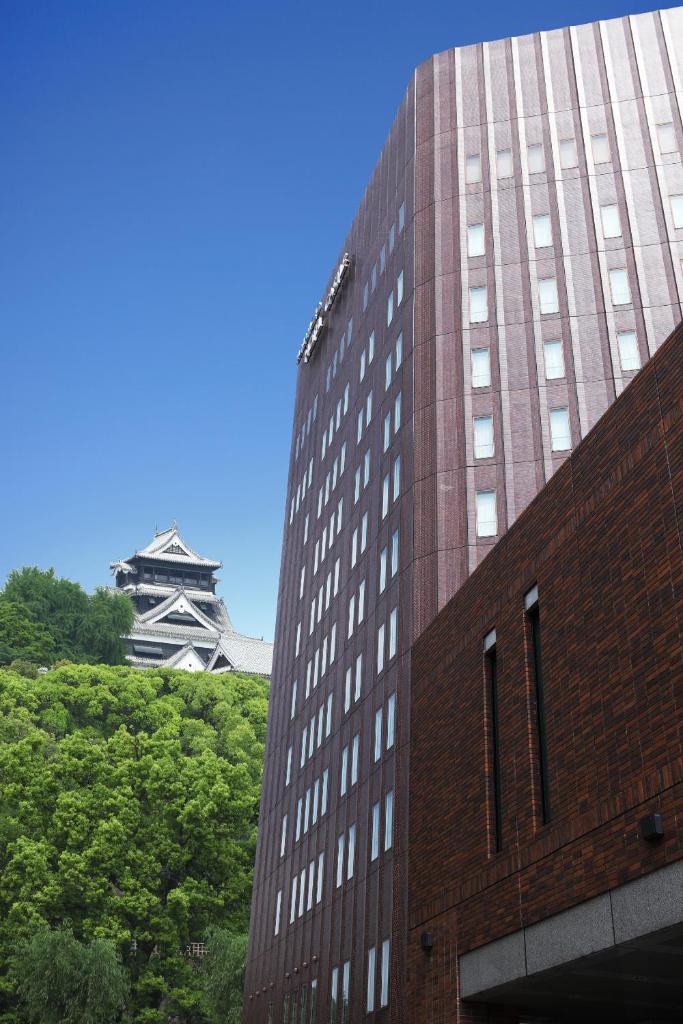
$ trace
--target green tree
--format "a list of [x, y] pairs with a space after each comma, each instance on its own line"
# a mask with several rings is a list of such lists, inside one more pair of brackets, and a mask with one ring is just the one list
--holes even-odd
[[131, 982], [125, 1017], [136, 1024], [166, 1024], [170, 1017], [184, 1024], [204, 1024], [211, 1020], [211, 996], [202, 987], [203, 973], [184, 952], [192, 942], [205, 941], [213, 927], [245, 935], [248, 925], [269, 684], [262, 679], [231, 674], [217, 676], [201, 673], [68, 664], [32, 680], [0, 668], [0, 1022], [16, 1024], [21, 967], [15, 950], [42, 925], [53, 929], [68, 921], [80, 943], [103, 938], [115, 944]]
[[[0, 598], [0, 606], [7, 602], [22, 608], [36, 628], [40, 627], [47, 638], [51, 638], [50, 659], [67, 659], [74, 662], [88, 663], [125, 664], [125, 647], [120, 637], [129, 631], [133, 623], [134, 611], [132, 603], [126, 595], [100, 588], [92, 595], [88, 595], [78, 583], [56, 577], [53, 569], [43, 571], [35, 567], [26, 567], [11, 572]], [[5, 654], [1, 642], [2, 632], [0, 626], [0, 664], [6, 664], [14, 659]], [[21, 651], [13, 656], [31, 660], [36, 660]]]
[[212, 1022], [216, 1024], [239, 1024], [241, 1015], [247, 941], [247, 934], [237, 934], [225, 928], [212, 927], [206, 935], [207, 953], [202, 962], [202, 983]]
[[95, 938], [88, 942], [79, 942], [68, 928], [51, 929], [41, 927], [18, 951], [17, 964], [18, 994], [29, 1020], [41, 1024], [113, 1024], [118, 1021], [128, 993], [129, 979], [114, 945], [109, 939]]
[[51, 635], [37, 622], [32, 618], [26, 606], [20, 602], [0, 599], [0, 664], [8, 664], [17, 659], [39, 665], [50, 665], [54, 657], [55, 645]]

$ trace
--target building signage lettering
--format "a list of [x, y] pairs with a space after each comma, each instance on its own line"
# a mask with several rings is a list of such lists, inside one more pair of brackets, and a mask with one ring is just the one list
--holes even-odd
[[324, 302], [319, 303], [307, 330], [297, 356], [297, 363], [309, 361], [312, 355], [321, 333], [326, 325], [325, 316], [332, 308], [352, 264], [352, 257], [346, 252], [338, 267], [326, 298]]

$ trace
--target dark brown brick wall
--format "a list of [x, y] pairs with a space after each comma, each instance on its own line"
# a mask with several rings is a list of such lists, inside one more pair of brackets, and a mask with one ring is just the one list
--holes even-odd
[[[457, 999], [457, 960], [461, 954], [683, 857], [683, 748], [681, 739], [683, 554], [679, 522], [683, 514], [683, 327], [677, 329], [413, 646], [409, 847], [409, 1020], [433, 1024], [500, 1019], [486, 1009], [469, 1009]], [[522, 599], [531, 586], [538, 584], [545, 694], [551, 819], [545, 826], [540, 815], [539, 757], [529, 627]], [[502, 851], [494, 853], [490, 734], [482, 638], [496, 628], [500, 726]], [[664, 816], [665, 838], [658, 846], [647, 845], [638, 835], [639, 818], [656, 810]], [[422, 930], [434, 933], [434, 953], [427, 959], [418, 946]]]

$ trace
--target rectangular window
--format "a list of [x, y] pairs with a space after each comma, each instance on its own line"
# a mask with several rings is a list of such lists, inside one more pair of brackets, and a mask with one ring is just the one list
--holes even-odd
[[286, 847], [287, 825], [288, 819], [288, 815], [284, 814], [282, 819], [281, 834], [281, 838], [280, 857], [283, 857], [285, 852]]
[[477, 537], [483, 537], [496, 536], [497, 530], [496, 490], [494, 490], [476, 492], [476, 517]]
[[358, 502], [360, 494], [361, 486], [361, 468], [362, 467], [358, 466], [355, 472], [354, 481], [354, 504]]
[[374, 748], [373, 757], [375, 763], [380, 759], [382, 750], [383, 713], [381, 706], [375, 713], [374, 730]]
[[315, 873], [315, 861], [311, 861], [309, 864], [308, 873], [308, 892], [306, 909], [311, 911], [313, 904]]
[[561, 139], [559, 144], [560, 156], [560, 166], [564, 169], [575, 167], [578, 165], [578, 161], [576, 143], [574, 138]]
[[467, 246], [468, 256], [473, 257], [485, 255], [485, 246], [484, 223], [469, 225], [467, 228]]
[[553, 451], [565, 451], [571, 449], [571, 440], [569, 414], [567, 408], [556, 408], [549, 411], [551, 438], [551, 446]]
[[563, 345], [561, 340], [550, 340], [544, 342], [544, 351], [545, 373], [546, 379], [562, 379], [565, 375], [565, 369], [563, 353]]
[[[383, 244], [380, 251], [380, 273], [384, 272], [386, 265], [386, 245]], [[389, 235], [389, 246], [390, 252], [393, 251], [395, 231], [395, 227], [392, 223]]]
[[489, 316], [488, 309], [487, 290], [486, 286], [469, 287], [470, 319], [470, 323], [477, 323], [487, 321]]
[[290, 783], [291, 779], [292, 753], [293, 749], [291, 745], [287, 752], [286, 782], [287, 787]]
[[305, 792], [304, 811], [304, 816], [303, 833], [306, 834], [308, 830], [309, 826], [310, 818], [310, 796], [311, 794], [310, 787], [308, 787]]
[[359, 734], [357, 733], [354, 737], [352, 742], [351, 765], [351, 785], [352, 787], [357, 784], [358, 780], [359, 762]]
[[374, 1012], [375, 1006], [375, 973], [376, 969], [375, 958], [375, 947], [369, 947], [368, 952], [367, 977], [367, 989], [366, 1012], [370, 1013]]
[[481, 158], [479, 153], [466, 156], [466, 170], [465, 177], [466, 183], [473, 183], [481, 181]]
[[400, 271], [397, 278], [396, 295], [396, 306], [400, 305], [402, 301], [404, 293], [404, 272]]
[[360, 441], [362, 436], [363, 426], [363, 410], [361, 409], [358, 414], [357, 419], [357, 445]]
[[402, 360], [402, 348], [403, 342], [402, 331], [398, 336], [396, 341], [395, 348], [395, 369], [397, 372]]
[[389, 473], [383, 478], [382, 495], [382, 509], [381, 514], [382, 518], [385, 518], [388, 512], [389, 504], [390, 482]]
[[297, 888], [298, 876], [295, 874], [292, 880], [292, 884], [290, 908], [290, 914], [289, 921], [290, 925], [295, 919], [296, 915], [296, 902]]
[[367, 308], [369, 296], [369, 286], [368, 282], [365, 282], [363, 290], [363, 310], [365, 311]]
[[375, 263], [372, 268], [371, 275], [371, 291], [374, 292], [376, 288], [377, 282], [378, 271], [377, 267], [377, 263]]
[[555, 278], [545, 278], [538, 281], [539, 305], [541, 314], [551, 314], [559, 312], [559, 304], [557, 282]]
[[316, 824], [318, 819], [319, 803], [319, 793], [320, 785], [319, 780], [317, 777], [313, 786], [312, 809], [312, 824]]
[[399, 232], [403, 231], [405, 223], [405, 202], [402, 202], [399, 208], [398, 219], [398, 228]]
[[326, 719], [325, 737], [328, 739], [331, 733], [332, 723], [333, 695], [333, 693], [329, 693], [327, 700]]
[[486, 458], [494, 456], [494, 441], [493, 418], [490, 414], [483, 416], [475, 416], [473, 420], [474, 432], [474, 454], [475, 458]]
[[306, 867], [303, 867], [300, 873], [299, 882], [299, 899], [298, 916], [303, 917], [305, 902]]
[[529, 173], [541, 173], [545, 171], [545, 161], [543, 147], [540, 143], [528, 144], [527, 152], [528, 156], [528, 165]]
[[358, 621], [359, 623], [363, 620], [364, 616], [365, 592], [365, 579], [359, 584], [358, 599]]
[[496, 172], [499, 179], [513, 176], [513, 168], [512, 149], [504, 149], [498, 150], [496, 154]]
[[385, 801], [385, 819], [384, 826], [385, 830], [384, 847], [385, 852], [392, 847], [393, 841], [393, 790], [386, 792]]
[[347, 638], [350, 638], [352, 635], [354, 626], [355, 608], [355, 595], [352, 595], [349, 600], [348, 611], [348, 625]]
[[547, 247], [552, 245], [552, 233], [550, 216], [546, 214], [542, 214], [533, 216], [533, 221], [534, 243], [536, 248]]
[[376, 860], [379, 854], [380, 813], [380, 803], [378, 802], [373, 805], [372, 810], [371, 848], [371, 852], [370, 857], [371, 861]]
[[386, 357], [385, 368], [385, 390], [388, 390], [390, 386], [392, 377], [392, 354], [391, 353]]
[[377, 639], [377, 673], [379, 674], [383, 671], [384, 663], [385, 630], [385, 625], [383, 624], [378, 628]]
[[391, 413], [387, 413], [384, 419], [383, 426], [383, 452], [387, 451], [390, 444], [391, 436]]
[[399, 530], [397, 529], [392, 533], [391, 548], [391, 577], [395, 576], [398, 571], [399, 557]]
[[357, 562], [358, 548], [358, 530], [359, 529], [355, 528], [352, 534], [351, 553], [351, 567], [353, 568]]
[[670, 199], [672, 214], [674, 228], [678, 229], [683, 228], [683, 195], [672, 195]]
[[356, 657], [355, 674], [355, 680], [354, 701], [358, 701], [361, 695], [362, 681], [362, 660], [363, 656], [360, 652]]
[[340, 777], [340, 795], [342, 796], [346, 795], [347, 790], [348, 768], [348, 746], [345, 746], [342, 751]]
[[678, 148], [675, 135], [674, 126], [672, 122], [661, 123], [656, 126], [658, 143], [660, 154], [664, 155], [670, 153], [676, 152]]
[[317, 881], [316, 904], [321, 903], [322, 898], [324, 871], [324, 852], [321, 852], [318, 857]]
[[501, 792], [499, 734], [499, 709], [497, 671], [496, 634], [492, 629], [484, 639], [484, 654], [488, 696], [490, 727], [491, 757], [491, 780], [493, 820], [493, 849], [498, 853], [502, 848], [502, 815]]
[[361, 554], [365, 552], [367, 546], [368, 534], [368, 514], [366, 511], [361, 518], [361, 533], [360, 548]]
[[389, 980], [390, 958], [390, 939], [385, 939], [382, 945], [381, 968], [381, 981], [380, 1004], [381, 1008], [387, 1006], [389, 1001]]
[[323, 817], [327, 810], [328, 793], [329, 773], [329, 769], [325, 768], [323, 772], [322, 779], [321, 809], [321, 817]]
[[330, 992], [331, 999], [330, 1012], [330, 1024], [337, 1024], [337, 1012], [338, 990], [338, 969], [336, 966], [332, 971], [331, 975]]
[[393, 319], [394, 309], [394, 295], [393, 290], [389, 295], [387, 302], [387, 325], [390, 325]]
[[395, 501], [398, 497], [400, 493], [400, 454], [394, 459], [393, 470], [393, 500]]
[[636, 334], [634, 331], [618, 332], [617, 338], [622, 371], [633, 371], [640, 369], [640, 358]]
[[344, 856], [345, 842], [345, 836], [343, 832], [338, 838], [337, 849], [337, 862], [336, 887], [338, 888], [342, 885], [343, 879]]
[[342, 1024], [347, 1024], [348, 1018], [348, 1012], [350, 996], [350, 961], [346, 961], [343, 966], [342, 983]]
[[472, 388], [489, 387], [491, 382], [490, 373], [490, 353], [488, 348], [480, 348], [471, 350]]
[[535, 586], [525, 597], [525, 605], [529, 626], [531, 650], [530, 654], [536, 702], [536, 718], [539, 759], [539, 783], [542, 823], [546, 824], [550, 819], [550, 809], [546, 726], [544, 696], [544, 686], [542, 666], [540, 621], [538, 599], [538, 590]]
[[397, 653], [398, 609], [394, 608], [390, 613], [389, 634], [389, 659], [393, 658]]
[[281, 912], [282, 894], [282, 890], [279, 890], [277, 894], [276, 903], [275, 920], [274, 931], [274, 935], [279, 935]]
[[350, 708], [351, 702], [351, 693], [352, 671], [351, 667], [346, 669], [345, 678], [345, 685], [344, 708], [344, 713], [347, 713]]
[[369, 448], [364, 455], [364, 463], [363, 486], [367, 487], [370, 478], [371, 462], [371, 451]]
[[628, 276], [626, 269], [609, 270], [609, 277], [612, 300], [614, 305], [624, 305], [631, 303], [631, 297]]
[[300, 767], [303, 767], [305, 763], [306, 757], [307, 738], [308, 726], [304, 726], [302, 734], [302, 745], [301, 752]]
[[591, 136], [591, 144], [594, 163], [599, 164], [609, 162], [611, 158], [608, 138], [606, 133], [596, 133]]
[[603, 235], [604, 239], [620, 237], [622, 235], [618, 205], [614, 204], [600, 206], [601, 221]]
[[389, 696], [387, 703], [387, 724], [386, 749], [390, 749], [393, 745], [395, 740], [395, 721], [396, 695], [395, 693]]
[[379, 587], [379, 592], [380, 594], [385, 590], [387, 575], [387, 549], [385, 546], [380, 553]]
[[396, 397], [394, 403], [394, 432], [397, 433], [400, 427], [401, 417], [401, 392], [399, 392]]
[[297, 681], [295, 680], [292, 685], [291, 696], [290, 719], [294, 719], [296, 711], [297, 687]]
[[354, 823], [348, 828], [348, 848], [347, 871], [347, 880], [351, 879], [354, 873], [355, 857], [355, 842], [356, 828]]

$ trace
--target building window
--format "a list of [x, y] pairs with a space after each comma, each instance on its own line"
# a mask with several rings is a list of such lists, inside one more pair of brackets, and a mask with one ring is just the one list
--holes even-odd
[[513, 173], [512, 149], [503, 149], [496, 152], [496, 171], [498, 179], [511, 177]]
[[400, 455], [397, 455], [394, 461], [393, 468], [393, 500], [395, 501], [398, 497], [400, 493]]
[[395, 740], [395, 721], [396, 699], [396, 694], [394, 693], [389, 696], [387, 703], [387, 724], [386, 749], [390, 749], [393, 745]]
[[316, 902], [317, 904], [321, 902], [322, 896], [324, 873], [324, 852], [321, 852], [318, 857], [317, 883]]
[[331, 1003], [330, 1004], [330, 1024], [337, 1024], [337, 1011], [338, 989], [338, 969], [336, 966], [332, 971], [331, 977], [330, 990]]
[[473, 183], [481, 181], [481, 159], [480, 154], [472, 154], [466, 157], [466, 183]]
[[401, 392], [399, 392], [396, 397], [394, 403], [394, 432], [397, 433], [400, 427], [401, 413]]
[[380, 803], [378, 802], [373, 805], [372, 810], [371, 846], [370, 861], [376, 860], [379, 854], [379, 842], [380, 820]]
[[576, 143], [574, 138], [561, 139], [559, 144], [560, 156], [560, 165], [562, 169], [572, 168], [578, 166], [578, 161]]
[[405, 223], [405, 202], [402, 202], [399, 208], [398, 217], [398, 227], [399, 233], [403, 231]]
[[487, 537], [497, 535], [496, 490], [485, 490], [476, 493], [476, 531], [478, 537]]
[[563, 353], [563, 344], [561, 340], [550, 340], [544, 342], [544, 351], [545, 373], [546, 379], [562, 379], [565, 375], [565, 369]]
[[398, 529], [393, 532], [391, 542], [391, 577], [395, 576], [398, 570], [399, 558], [399, 531]]
[[494, 456], [494, 444], [493, 417], [490, 415], [475, 416], [473, 420], [474, 432], [474, 452], [475, 458], [486, 458]]
[[385, 390], [388, 390], [391, 384], [392, 374], [392, 354], [391, 353], [386, 357], [385, 368]]
[[292, 881], [289, 924], [291, 924], [295, 920], [296, 914], [296, 902], [297, 886], [298, 876], [295, 874]]
[[307, 910], [311, 910], [313, 905], [315, 873], [315, 861], [313, 860], [309, 862], [308, 875], [308, 891], [306, 907]]
[[282, 819], [281, 834], [281, 839], [280, 856], [281, 858], [285, 855], [286, 843], [287, 829], [288, 815], [284, 814]]
[[473, 388], [490, 386], [491, 381], [490, 372], [490, 353], [488, 348], [479, 348], [471, 350], [471, 362], [472, 384]]
[[549, 416], [550, 420], [551, 442], [552, 451], [566, 451], [571, 449], [571, 438], [569, 416], [568, 408], [557, 408], [550, 410]]
[[400, 305], [402, 301], [404, 293], [404, 272], [400, 271], [397, 278], [396, 296], [396, 306]]
[[683, 228], [683, 195], [673, 195], [670, 198], [674, 228], [678, 229]]
[[279, 935], [281, 912], [282, 894], [282, 890], [279, 890], [277, 894], [276, 903], [275, 919], [274, 930], [274, 935]]
[[385, 518], [388, 512], [390, 487], [390, 478], [388, 473], [383, 479], [382, 494], [382, 509], [381, 513], [382, 519]]
[[541, 635], [538, 596], [538, 587], [534, 586], [525, 596], [524, 603], [529, 626], [530, 642], [530, 655], [535, 693], [537, 734], [539, 757], [539, 784], [542, 823], [546, 824], [550, 819], [550, 809], [546, 723], [541, 648]]
[[376, 288], [377, 282], [377, 273], [378, 275], [377, 267], [377, 263], [375, 263], [372, 268], [371, 275], [371, 291], [374, 292]]
[[392, 847], [393, 841], [393, 790], [386, 792], [385, 801], [385, 821], [384, 825], [385, 829], [384, 850], [387, 851]]
[[340, 776], [340, 796], [345, 796], [347, 791], [348, 771], [348, 745], [342, 749]]
[[529, 173], [541, 173], [545, 171], [545, 161], [543, 147], [541, 143], [534, 143], [528, 145], [527, 149]]
[[547, 213], [533, 216], [533, 223], [534, 243], [536, 248], [547, 247], [552, 245], [552, 234], [550, 217]]
[[321, 818], [326, 813], [328, 796], [329, 773], [329, 769], [325, 768], [323, 772], [322, 779], [321, 808], [321, 812], [320, 810]]
[[387, 302], [387, 325], [390, 325], [393, 319], [394, 309], [394, 294], [392, 290], [389, 295]]
[[613, 305], [619, 305], [631, 304], [631, 297], [628, 276], [626, 269], [609, 270], [610, 289]]
[[622, 371], [634, 371], [640, 369], [640, 356], [637, 341], [636, 333], [633, 331], [624, 331], [617, 334], [619, 353]]
[[467, 226], [467, 242], [468, 256], [473, 257], [485, 255], [485, 246], [484, 223]]
[[299, 898], [298, 915], [299, 917], [303, 916], [305, 901], [305, 892], [306, 870], [305, 867], [300, 871], [299, 882]]
[[675, 135], [674, 127], [672, 122], [661, 123], [656, 126], [658, 143], [660, 154], [664, 155], [670, 153], [676, 152], [678, 148]]
[[484, 647], [485, 667], [487, 680], [490, 726], [491, 750], [491, 772], [493, 815], [493, 847], [496, 852], [502, 850], [502, 814], [500, 768], [498, 691], [497, 674], [496, 637], [495, 630], [491, 630], [484, 639]]
[[290, 785], [291, 777], [292, 755], [293, 746], [289, 746], [287, 753], [286, 781], [286, 786]]
[[393, 658], [397, 652], [398, 615], [398, 608], [393, 608], [390, 614], [389, 629], [389, 659]]
[[377, 672], [378, 674], [382, 672], [384, 665], [385, 624], [379, 625], [377, 636]]
[[343, 833], [338, 836], [337, 851], [337, 862], [336, 887], [338, 888], [342, 885], [343, 881], [344, 849], [345, 851], [345, 835]]
[[354, 700], [356, 702], [360, 699], [362, 686], [362, 661], [363, 657], [362, 652], [357, 655], [355, 667], [355, 683]]
[[366, 1012], [370, 1013], [374, 1012], [375, 1006], [375, 946], [368, 948], [367, 979], [367, 989]]
[[618, 205], [614, 204], [608, 204], [600, 207], [601, 222], [604, 239], [621, 237], [622, 234], [620, 220]]
[[387, 1006], [389, 1001], [389, 979], [390, 957], [390, 939], [385, 939], [382, 945], [381, 968], [381, 979], [380, 1006], [383, 1007]]
[[379, 594], [383, 593], [386, 585], [387, 575], [387, 549], [385, 546], [380, 553], [379, 585]]
[[352, 742], [351, 765], [351, 780], [350, 784], [352, 788], [358, 781], [359, 761], [359, 734], [357, 733], [354, 737]]
[[297, 689], [297, 681], [294, 681], [292, 685], [291, 696], [290, 719], [294, 719], [296, 711]]
[[341, 1024], [347, 1024], [348, 1020], [348, 1015], [350, 996], [350, 961], [346, 961], [343, 966], [342, 983], [342, 1017]]
[[354, 823], [348, 828], [348, 847], [347, 870], [347, 880], [351, 879], [354, 873], [355, 855], [355, 840], [356, 828]]
[[596, 133], [591, 136], [591, 142], [593, 158], [595, 164], [607, 163], [611, 160], [608, 138], [606, 133]]
[[[384, 272], [386, 264], [386, 245], [383, 244], [380, 251], [380, 273]], [[392, 223], [390, 230], [389, 237], [389, 246], [390, 252], [393, 251], [395, 231], [395, 227]]]
[[391, 437], [391, 414], [387, 413], [384, 420], [383, 427], [383, 451], [386, 452], [389, 446]]
[[539, 279], [538, 286], [540, 314], [553, 314], [559, 312], [559, 303], [557, 286], [557, 282], [555, 278]]
[[401, 332], [398, 336], [396, 341], [395, 348], [395, 371], [397, 371], [402, 361], [402, 355], [403, 337]]
[[383, 713], [381, 706], [375, 713], [374, 730], [374, 750], [373, 757], [375, 763], [380, 760], [382, 749]]
[[470, 319], [470, 323], [478, 323], [487, 321], [489, 316], [488, 310], [487, 287], [485, 286], [469, 287]]

